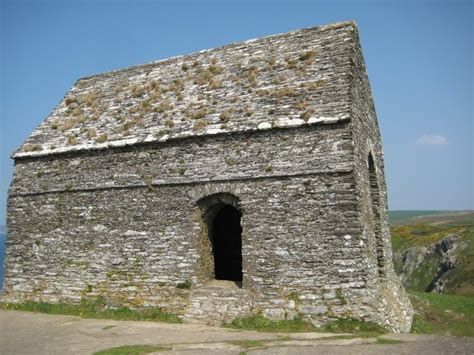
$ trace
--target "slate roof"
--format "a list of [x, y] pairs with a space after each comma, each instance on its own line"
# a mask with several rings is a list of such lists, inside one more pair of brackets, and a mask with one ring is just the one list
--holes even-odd
[[73, 151], [96, 149], [137, 144], [144, 142], [160, 142], [183, 137], [222, 134], [242, 131], [271, 129], [277, 127], [292, 127], [307, 124], [326, 124], [350, 119], [351, 56], [354, 46], [358, 44], [357, 27], [352, 21], [327, 25], [309, 28], [234, 44], [93, 76], [79, 79], [58, 105], [14, 154], [13, 158], [56, 154]]

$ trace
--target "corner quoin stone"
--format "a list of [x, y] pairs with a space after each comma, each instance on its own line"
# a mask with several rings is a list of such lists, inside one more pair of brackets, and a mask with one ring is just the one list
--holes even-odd
[[[413, 313], [409, 301], [392, 267], [382, 146], [372, 98], [355, 23], [344, 22], [267, 37], [80, 79], [52, 112], [13, 155], [15, 166], [8, 201], [8, 233], [3, 302], [19, 303], [28, 300], [50, 302], [78, 302], [84, 298], [104, 297], [110, 306], [155, 307], [180, 315], [185, 321], [218, 324], [256, 312], [274, 320], [299, 316], [319, 326], [330, 320], [350, 317], [375, 322], [398, 332], [409, 332]], [[233, 248], [219, 247], [226, 237], [232, 235]], [[223, 272], [230, 281], [212, 281]], [[228, 231], [232, 218], [241, 220]], [[223, 223], [220, 219], [224, 209], [228, 214]]]

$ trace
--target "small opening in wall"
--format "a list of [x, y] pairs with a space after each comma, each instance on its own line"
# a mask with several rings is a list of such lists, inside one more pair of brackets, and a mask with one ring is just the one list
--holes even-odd
[[370, 189], [371, 203], [374, 222], [375, 248], [376, 246], [376, 256], [378, 268], [378, 273], [381, 278], [385, 277], [384, 247], [384, 241], [382, 233], [381, 222], [381, 214], [380, 193], [378, 180], [377, 173], [373, 156], [369, 153], [368, 160], [369, 177]]
[[224, 205], [215, 216], [212, 222], [212, 235], [215, 272], [215, 278], [218, 280], [226, 280], [238, 282], [242, 282], [242, 237], [241, 239], [242, 230], [240, 222], [241, 220], [241, 213], [237, 209], [230, 205]]
[[222, 281], [218, 285], [230, 285], [223, 281], [232, 281], [237, 287], [242, 287], [243, 276], [242, 247], [242, 229], [241, 225], [242, 213], [239, 198], [233, 194], [224, 192], [225, 193], [217, 193], [206, 196], [196, 202], [199, 207], [198, 220], [200, 224], [199, 233], [197, 240], [197, 246], [199, 255], [198, 268], [198, 279], [203, 283], [207, 283], [213, 281]]

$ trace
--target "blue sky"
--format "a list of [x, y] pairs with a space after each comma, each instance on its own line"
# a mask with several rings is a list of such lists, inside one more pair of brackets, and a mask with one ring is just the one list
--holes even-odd
[[12, 162], [8, 157], [49, 113], [78, 78], [102, 72], [244, 40], [306, 27], [351, 19], [357, 21], [375, 101], [384, 147], [390, 209], [473, 209], [473, 42], [473, 2], [457, 0], [368, 1], [209, 1], [95, 0], [91, 1], [29, 0], [0, 0], [0, 134], [0, 226], [5, 219], [7, 189], [11, 179]]

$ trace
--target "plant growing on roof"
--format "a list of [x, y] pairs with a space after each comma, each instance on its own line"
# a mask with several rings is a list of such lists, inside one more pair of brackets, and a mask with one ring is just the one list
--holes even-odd
[[208, 86], [211, 90], [217, 89], [221, 87], [221, 81], [215, 78], [212, 78], [209, 83]]
[[197, 119], [194, 123], [193, 127], [193, 131], [197, 132], [198, 131], [202, 130], [207, 124], [207, 122], [205, 120], [201, 119]]
[[141, 87], [137, 85], [134, 85], [131, 89], [131, 93], [132, 97], [137, 98], [141, 97], [145, 94], [145, 90]]
[[305, 52], [301, 54], [300, 53], [299, 60], [302, 61], [307, 61], [315, 57], [316, 53], [314, 50], [310, 50]]
[[96, 129], [94, 128], [89, 128], [87, 131], [87, 135], [89, 139], [95, 138], [97, 136]]
[[221, 112], [219, 116], [219, 120], [223, 122], [228, 122], [231, 114], [234, 110], [233, 108], [229, 108]]
[[248, 117], [252, 116], [254, 113], [255, 112], [252, 107], [248, 106], [246, 106], [244, 110], [245, 115]]
[[204, 118], [207, 114], [208, 113], [206, 109], [203, 107], [202, 107], [197, 110], [188, 112], [188, 117], [194, 120], [198, 120]]
[[317, 80], [312, 82], [307, 86], [308, 90], [314, 91], [321, 88], [323, 86], [327, 83], [327, 80], [323, 79], [319, 80]]
[[214, 65], [209, 66], [208, 71], [214, 75], [218, 75], [222, 73], [223, 72], [223, 68], [221, 66], [213, 64]]
[[285, 60], [287, 64], [287, 68], [290, 69], [297, 69], [298, 67], [297, 61], [289, 57], [285, 58]]
[[275, 90], [272, 92], [272, 96], [276, 98], [278, 101], [284, 98], [285, 97], [290, 97], [295, 95], [295, 90], [292, 88], [287, 86]]
[[301, 118], [306, 122], [310, 119], [313, 114], [314, 114], [315, 110], [314, 108], [309, 107], [300, 115], [300, 119]]
[[303, 101], [298, 102], [295, 106], [298, 110], [305, 110], [308, 105], [307, 101], [303, 100]]
[[169, 110], [173, 108], [173, 106], [169, 100], [167, 99], [163, 101], [162, 101], [159, 105], [152, 110], [155, 112], [160, 113], [164, 113], [164, 112]]
[[69, 134], [71, 135], [68, 135], [67, 139], [67, 143], [70, 145], [74, 145], [78, 144], [78, 142], [76, 138], [73, 134]]
[[108, 135], [105, 133], [104, 133], [100, 135], [94, 140], [98, 143], [103, 143], [108, 140]]
[[42, 148], [40, 144], [34, 144], [28, 143], [23, 146], [23, 150], [26, 152], [38, 151], [42, 150]]
[[257, 80], [258, 70], [256, 67], [253, 66], [244, 71], [244, 75], [249, 82], [251, 86], [255, 86], [257, 84]]

